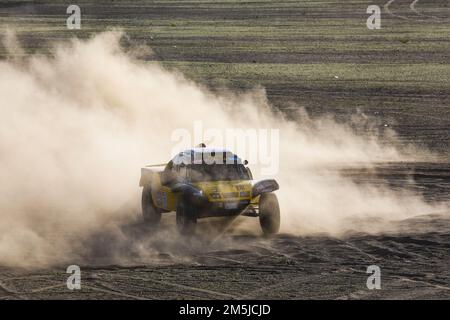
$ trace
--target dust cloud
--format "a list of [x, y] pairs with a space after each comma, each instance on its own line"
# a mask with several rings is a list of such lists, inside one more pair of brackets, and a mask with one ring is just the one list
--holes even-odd
[[[142, 257], [150, 257], [158, 252], [152, 245], [145, 245], [145, 233], [130, 239], [122, 226], [140, 222], [140, 191], [138, 184], [141, 167], [148, 163], [165, 163], [171, 155], [173, 145], [171, 134], [177, 128], [192, 128], [193, 122], [200, 120], [210, 128], [280, 128], [280, 169], [276, 177], [282, 187], [278, 193], [282, 212], [282, 231], [300, 235], [322, 232], [337, 236], [350, 229], [359, 229], [350, 219], [399, 219], [444, 209], [424, 202], [421, 197], [413, 194], [395, 194], [382, 187], [357, 185], [334, 169], [351, 164], [357, 164], [369, 167], [378, 162], [415, 160], [419, 153], [415, 151], [411, 153], [397, 147], [393, 132], [364, 134], [372, 120], [358, 114], [350, 124], [338, 124], [331, 116], [311, 120], [305, 112], [299, 111], [297, 118], [289, 120], [269, 105], [263, 89], [256, 89], [243, 94], [216, 95], [179, 74], [167, 71], [159, 63], [141, 61], [120, 46], [119, 41], [123, 35], [119, 32], [102, 33], [88, 40], [73, 40], [69, 43], [56, 44], [50, 56], [33, 55], [26, 57], [12, 33], [7, 32], [3, 44], [13, 58], [0, 62], [0, 266], [41, 267], [77, 261], [106, 251], [112, 262], [118, 262], [123, 251], [134, 251]], [[166, 232], [158, 238], [159, 243], [176, 240], [176, 236]], [[380, 231], [386, 223], [381, 225], [370, 231]]]

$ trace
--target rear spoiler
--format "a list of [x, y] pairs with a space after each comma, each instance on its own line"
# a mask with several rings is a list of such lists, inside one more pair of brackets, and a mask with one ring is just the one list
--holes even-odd
[[157, 167], [166, 166], [166, 164], [148, 164], [150, 165], [145, 165], [145, 167]]
[[159, 179], [159, 175], [158, 177], [155, 176], [160, 174], [159, 173], [163, 171], [166, 164], [156, 164], [154, 165], [147, 165], [141, 168], [141, 175], [139, 183], [139, 186], [145, 186], [149, 184], [155, 179]]

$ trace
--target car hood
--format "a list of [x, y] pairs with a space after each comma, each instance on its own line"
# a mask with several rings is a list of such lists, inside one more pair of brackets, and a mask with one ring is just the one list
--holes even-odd
[[235, 181], [225, 181], [203, 182], [193, 184], [202, 191], [207, 196], [210, 201], [223, 201], [239, 199], [250, 199], [252, 190], [252, 182], [249, 180], [239, 180]]

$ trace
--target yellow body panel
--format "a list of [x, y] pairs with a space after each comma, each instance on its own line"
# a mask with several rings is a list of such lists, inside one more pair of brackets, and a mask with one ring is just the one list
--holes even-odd
[[[216, 202], [235, 201], [251, 199], [251, 195], [252, 187], [251, 181], [247, 180], [235, 180], [233, 181], [219, 181], [205, 182], [195, 183], [194, 185], [203, 191], [207, 195], [209, 202]], [[221, 198], [214, 198], [212, 194], [220, 194]]]
[[[236, 180], [234, 181], [216, 181], [193, 183], [194, 186], [202, 190], [210, 202], [237, 202], [243, 200], [252, 200], [252, 184], [250, 180]], [[158, 207], [168, 211], [175, 211], [178, 205], [178, 202], [180, 198], [180, 194], [174, 192], [168, 187], [161, 185], [160, 177], [157, 173], [152, 180], [152, 197], [155, 205]], [[257, 199], [253, 199], [252, 203], [256, 203]]]

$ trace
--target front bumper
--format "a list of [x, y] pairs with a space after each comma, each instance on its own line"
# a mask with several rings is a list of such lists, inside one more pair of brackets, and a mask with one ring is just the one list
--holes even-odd
[[242, 199], [240, 200], [218, 201], [204, 203], [204, 205], [198, 208], [198, 218], [206, 217], [210, 217], [231, 216], [238, 215], [246, 210], [250, 205], [250, 199]]

